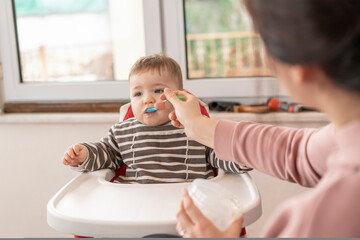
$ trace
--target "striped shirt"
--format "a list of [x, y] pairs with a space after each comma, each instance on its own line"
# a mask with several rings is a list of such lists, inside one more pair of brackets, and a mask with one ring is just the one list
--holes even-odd
[[116, 124], [111, 127], [106, 138], [102, 138], [100, 142], [90, 143], [80, 143], [88, 148], [89, 154], [87, 159], [79, 168], [88, 171], [93, 171], [108, 168], [114, 170], [120, 168], [123, 164], [127, 164], [126, 174], [117, 178], [114, 182], [127, 183], [174, 183], [191, 181], [197, 178], [209, 179], [214, 177], [213, 168], [220, 168], [230, 172], [241, 173], [250, 169], [241, 166], [233, 162], [224, 161], [217, 158], [213, 149], [207, 147], [195, 141], [188, 139], [183, 129], [173, 127], [170, 122], [164, 125], [158, 126], [152, 126], [144, 125], [135, 118], [131, 118], [127, 120]]

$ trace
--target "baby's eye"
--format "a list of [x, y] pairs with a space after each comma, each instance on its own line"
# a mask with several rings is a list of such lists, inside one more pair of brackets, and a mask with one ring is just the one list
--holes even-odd
[[136, 92], [135, 94], [134, 92], [134, 97], [137, 97], [142, 95], [142, 93], [140, 92]]
[[160, 93], [161, 94], [165, 91], [162, 89], [157, 89], [156, 88], [155, 93]]

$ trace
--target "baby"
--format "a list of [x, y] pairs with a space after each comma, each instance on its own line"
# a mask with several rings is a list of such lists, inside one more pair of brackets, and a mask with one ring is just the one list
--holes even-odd
[[154, 107], [155, 103], [159, 103], [164, 88], [178, 90], [182, 89], [182, 75], [180, 67], [176, 61], [163, 54], [154, 54], [140, 58], [132, 67], [129, 76], [131, 107], [134, 117], [115, 124], [110, 129], [106, 138], [102, 138], [100, 142], [90, 143], [81, 143], [70, 146], [63, 156], [62, 161], [65, 165], [76, 167], [83, 171], [93, 171], [107, 168], [115, 170], [126, 164], [127, 166], [125, 175], [118, 176], [115, 181], [121, 183], [174, 183], [191, 181], [197, 178], [209, 179], [214, 177], [213, 168], [220, 168], [230, 172], [241, 173], [250, 169], [238, 165], [232, 162], [220, 160], [215, 155], [214, 150], [187, 138], [183, 129], [179, 129], [172, 126], [168, 117], [172, 109], [165, 109], [147, 113], [147, 110]]

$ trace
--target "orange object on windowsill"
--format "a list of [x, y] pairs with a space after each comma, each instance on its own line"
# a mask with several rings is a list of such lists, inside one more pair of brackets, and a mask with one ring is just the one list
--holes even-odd
[[233, 112], [239, 112], [256, 113], [266, 113], [270, 111], [269, 107], [265, 105], [243, 105], [239, 106], [234, 106], [233, 108]]

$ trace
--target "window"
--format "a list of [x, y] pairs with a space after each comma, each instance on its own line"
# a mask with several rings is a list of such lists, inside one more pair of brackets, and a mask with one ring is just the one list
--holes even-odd
[[[15, 23], [20, 63], [20, 81], [24, 83], [35, 82], [77, 82], [123, 80], [127, 80], [127, 72], [132, 60], [145, 54], [144, 27], [141, 1], [133, 1], [124, 3], [124, 1], [92, 0], [54, 0], [50, 1], [38, 0], [14, 0]], [[137, 21], [133, 23], [134, 29], [128, 28], [125, 19], [132, 18]], [[138, 48], [120, 48], [123, 46], [133, 44]], [[132, 14], [123, 10], [133, 8]], [[119, 52], [124, 54], [115, 54]]]
[[187, 73], [189, 79], [200, 78], [240, 77], [263, 76], [271, 76], [265, 62], [263, 46], [258, 35], [251, 31], [249, 20], [243, 8], [242, 2], [238, 0], [208, 1], [189, 0], [184, 0], [185, 17], [184, 22], [185, 26], [186, 42], [186, 50]]
[[179, 62], [183, 72], [185, 88], [204, 100], [218, 98], [224, 100], [236, 98], [251, 102], [255, 99], [260, 101], [270, 96], [286, 96], [269, 72], [265, 65], [262, 46], [259, 39], [251, 30], [250, 25], [241, 8], [241, 0], [86, 0], [1, 0], [0, 5], [0, 51], [4, 77], [5, 102], [28, 101], [122, 100], [129, 98], [127, 77], [130, 67], [136, 59], [145, 54], [164, 52]]
[[61, 101], [78, 100], [100, 100], [127, 99], [129, 94], [127, 78], [131, 65], [140, 57], [146, 54], [162, 51], [160, 20], [160, 9], [159, 0], [8, 0], [0, 2], [1, 44], [2, 63], [4, 68], [5, 90], [5, 101], [40, 101], [57, 100]]
[[259, 38], [251, 29], [251, 25], [242, 4], [242, 0], [177, 0], [175, 1], [163, 1], [163, 12], [166, 52], [181, 64], [185, 78], [184, 87], [190, 91], [195, 92], [197, 96], [204, 98], [239, 99], [244, 102], [262, 101], [270, 96], [286, 96], [285, 92], [279, 87], [275, 79], [271, 76], [264, 60], [264, 50]]

